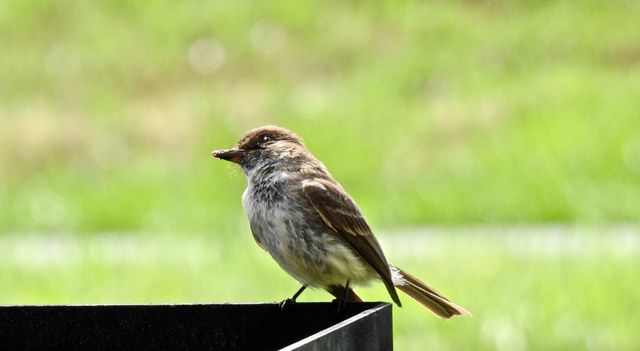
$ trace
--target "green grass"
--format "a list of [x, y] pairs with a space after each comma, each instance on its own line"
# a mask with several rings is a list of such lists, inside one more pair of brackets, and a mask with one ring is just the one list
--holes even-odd
[[[639, 287], [636, 280], [639, 275], [640, 242], [634, 228], [611, 229], [553, 228], [476, 228], [453, 230], [435, 229], [379, 236], [390, 260], [428, 282], [452, 299], [472, 311], [474, 317], [444, 321], [435, 318], [403, 294], [403, 309], [394, 308], [394, 337], [397, 350], [451, 349], [498, 350], [562, 350], [573, 349], [632, 350], [640, 347], [635, 331], [640, 322]], [[278, 268], [276, 263], [256, 246], [246, 229], [231, 241], [209, 236], [132, 234], [117, 234], [86, 237], [49, 235], [45, 236], [7, 236], [0, 238], [0, 285], [0, 301], [5, 304], [162, 303], [279, 301], [290, 295], [298, 288], [297, 283]], [[378, 284], [357, 290], [367, 300], [390, 300], [383, 286]], [[332, 296], [320, 290], [303, 293], [300, 301], [329, 301]]]
[[635, 2], [570, 1], [505, 3], [476, 1], [364, 3], [279, 1], [259, 4], [245, 1], [200, 3], [119, 2], [97, 1], [82, 4], [72, 1], [47, 2], [9, 0], [0, 5], [0, 102], [0, 232], [61, 230], [92, 233], [108, 230], [228, 231], [241, 225], [239, 197], [244, 182], [232, 167], [210, 159], [211, 149], [231, 146], [247, 128], [274, 122], [296, 130], [356, 198], [372, 222], [389, 227], [398, 225], [547, 222], [589, 223], [636, 222], [640, 216], [640, 83], [640, 32], [636, 30], [640, 7]]
[[[590, 229], [559, 234], [570, 253], [562, 254], [524, 234], [446, 232], [432, 240], [410, 244], [398, 233], [386, 235], [388, 256], [476, 313], [473, 319], [442, 322], [429, 317], [415, 303], [394, 311], [397, 349], [637, 349], [638, 303], [637, 235], [600, 235], [597, 227], [639, 222], [640, 200], [640, 3], [631, 1], [401, 1], [389, 2], [297, 1], [247, 2], [70, 1], [7, 0], [0, 2], [0, 250], [0, 303], [112, 303], [257, 301], [280, 300], [298, 288], [267, 256], [253, 247], [239, 199], [246, 182], [237, 167], [210, 158], [210, 150], [230, 146], [249, 128], [274, 123], [295, 130], [358, 202], [374, 228], [399, 228], [435, 225], [451, 228], [480, 224], [505, 225], [564, 223]], [[387, 299], [384, 290], [378, 287], [363, 292], [369, 299]], [[304, 300], [329, 299], [323, 292], [305, 294]], [[620, 240], [632, 249], [610, 249]]]

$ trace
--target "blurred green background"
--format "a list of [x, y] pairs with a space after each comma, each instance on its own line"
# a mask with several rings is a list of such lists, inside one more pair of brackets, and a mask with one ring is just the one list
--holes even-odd
[[[239, 201], [246, 181], [233, 165], [212, 160], [210, 150], [231, 146], [248, 128], [275, 123], [296, 131], [359, 203], [383, 243], [389, 258], [427, 281], [475, 314], [474, 318], [444, 322], [431, 318], [415, 303], [394, 311], [397, 349], [639, 349], [640, 343], [631, 330], [640, 323], [638, 276], [640, 257], [640, 3], [632, 1], [461, 1], [399, 2], [89, 1], [7, 0], [0, 2], [0, 287], [0, 303], [129, 303], [219, 301], [272, 301], [291, 295], [298, 287], [253, 242]], [[362, 292], [367, 299], [388, 299], [378, 285]], [[303, 300], [330, 300], [326, 292], [303, 294]]]

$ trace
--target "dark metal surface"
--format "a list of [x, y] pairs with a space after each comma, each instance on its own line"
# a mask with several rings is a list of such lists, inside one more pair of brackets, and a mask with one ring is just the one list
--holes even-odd
[[329, 350], [352, 351], [364, 350], [371, 351], [389, 351], [393, 349], [392, 332], [392, 305], [384, 303], [362, 312], [355, 316], [332, 326], [283, 349], [287, 351], [320, 351]]
[[167, 305], [55, 306], [10, 306], [0, 307], [0, 350], [211, 350], [277, 350], [285, 347], [289, 350], [391, 350], [391, 305], [384, 303], [347, 303], [339, 314], [334, 303], [297, 303], [281, 311], [278, 304]]

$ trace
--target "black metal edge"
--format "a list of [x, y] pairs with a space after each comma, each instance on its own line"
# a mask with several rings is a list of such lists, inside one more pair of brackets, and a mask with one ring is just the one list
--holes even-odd
[[[356, 338], [357, 342], [367, 341], [373, 345], [391, 345], [391, 306], [380, 302], [368, 302], [364, 303], [346, 304], [344, 312], [348, 315], [328, 323], [323, 323], [307, 333], [303, 333], [281, 345], [286, 350], [291, 343], [298, 345], [300, 340], [305, 340], [300, 350], [327, 350], [323, 345], [349, 345], [350, 338], [344, 338], [350, 333], [354, 332], [358, 335], [373, 335], [375, 337]], [[89, 305], [22, 305], [0, 306], [0, 310], [27, 309], [38, 314], [39, 309], [47, 313], [54, 310], [98, 311], [102, 310], [111, 312], [121, 308], [131, 311], [131, 309], [143, 311], [150, 309], [154, 310], [190, 308], [213, 308], [218, 307], [224, 308], [241, 309], [255, 307], [262, 310], [271, 310], [275, 308], [281, 311], [277, 303], [232, 303], [210, 304], [153, 304], [141, 305], [137, 304]], [[307, 304], [313, 311], [320, 307], [332, 306], [330, 315], [336, 317], [335, 304], [319, 302], [300, 303], [303, 312]], [[371, 349], [362, 345], [356, 348], [348, 348], [348, 350]], [[375, 350], [391, 350], [390, 346]], [[322, 313], [323, 318], [327, 317], [326, 313]], [[383, 331], [371, 334], [372, 331]], [[312, 317], [307, 314], [306, 318]], [[268, 349], [277, 349], [277, 347]]]
[[[37, 308], [41, 307], [45, 308], [60, 307], [142, 307], [169, 307], [192, 306], [196, 307], [201, 306], [257, 306], [261, 307], [266, 306], [273, 306], [281, 304], [277, 301], [272, 302], [244, 302], [236, 303], [222, 302], [218, 303], [214, 302], [190, 303], [150, 303], [146, 304], [136, 303], [124, 304], [120, 303], [108, 304], [110, 303], [100, 304], [18, 304], [0, 304], [0, 308]], [[331, 305], [331, 302], [296, 302], [301, 305]], [[376, 308], [378, 304], [385, 304], [381, 302], [358, 302], [359, 305], [365, 304], [372, 305], [372, 308]], [[368, 311], [368, 309], [360, 313]]]
[[[392, 304], [381, 302], [374, 306], [360, 313], [345, 320], [307, 337], [279, 350], [280, 351], [294, 351], [314, 342], [325, 336], [338, 331], [345, 327], [365, 318], [373, 314], [375, 314], [388, 311], [389, 318], [391, 323]], [[389, 333], [391, 333], [390, 329]]]
[[192, 306], [235, 306], [262, 306], [278, 304], [278, 302], [252, 302], [232, 303], [222, 302], [218, 303], [214, 302], [210, 302], [190, 303], [187, 302], [183, 303], [127, 303], [81, 304], [0, 304], [0, 308], [21, 308], [26, 307], [31, 308], [46, 307], [44, 308], [61, 307], [169, 307]]

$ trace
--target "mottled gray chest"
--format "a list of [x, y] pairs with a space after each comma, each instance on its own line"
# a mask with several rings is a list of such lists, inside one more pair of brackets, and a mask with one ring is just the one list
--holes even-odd
[[306, 224], [304, 210], [299, 197], [299, 190], [288, 174], [283, 172], [261, 182], [250, 182], [243, 195], [243, 205], [251, 226], [252, 231], [258, 243], [274, 255], [279, 255], [304, 239], [300, 234], [304, 231]]
[[348, 280], [355, 283], [362, 283], [372, 278], [375, 274], [346, 243], [337, 236], [325, 223], [301, 191], [302, 182], [284, 172], [273, 175], [268, 181], [250, 182], [243, 195], [243, 204], [248, 217], [253, 235], [260, 246], [269, 252], [282, 268], [303, 284], [314, 286], [329, 286], [344, 283]]

